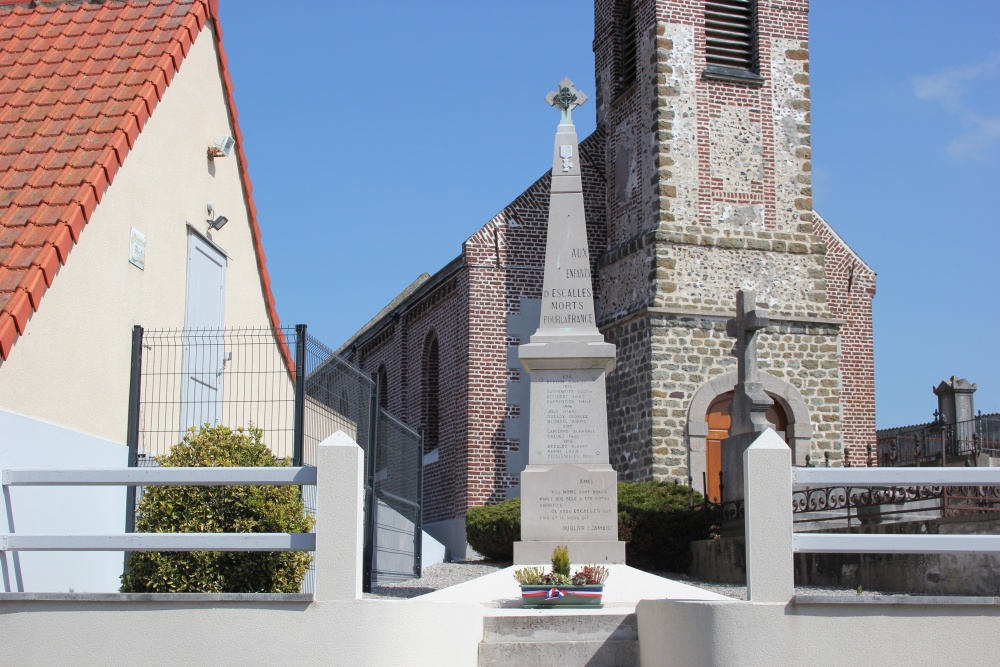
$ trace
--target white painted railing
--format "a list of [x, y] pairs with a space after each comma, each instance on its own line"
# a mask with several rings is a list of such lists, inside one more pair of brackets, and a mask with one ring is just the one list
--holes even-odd
[[[97, 470], [0, 470], [8, 532], [0, 534], [0, 568], [6, 594], [23, 592], [19, 571], [19, 551], [306, 551], [315, 551], [315, 600], [355, 600], [361, 597], [363, 568], [364, 506], [363, 451], [345, 432], [338, 432], [317, 445], [317, 467], [289, 468], [167, 468], [161, 467]], [[313, 533], [142, 533], [105, 535], [57, 534], [18, 534], [14, 522], [17, 511], [17, 487], [43, 486], [263, 485], [291, 485], [316, 486], [316, 525]], [[13, 567], [19, 592], [11, 591], [8, 575], [9, 567]]]
[[[942, 553], [989, 553], [1000, 552], [1000, 536], [988, 535], [870, 534], [796, 533], [793, 536], [793, 551], [803, 553], [912, 553], [919, 554]], [[951, 486], [1000, 486], [1000, 468], [918, 468], [894, 467], [890, 468], [792, 468], [793, 487], [804, 486], [820, 487], [847, 486], [855, 488], [876, 487]]]
[[792, 488], [805, 486], [818, 487], [844, 486], [859, 489], [870, 487], [957, 486], [1000, 486], [1000, 468], [792, 468], [789, 447], [769, 428], [744, 453], [745, 524], [748, 597], [751, 602], [788, 602], [794, 591], [794, 553], [842, 553], [923, 554], [1000, 553], [1000, 535], [875, 534], [837, 533], [793, 533]]
[[[311, 486], [317, 484], [317, 470], [313, 467], [151, 467], [145, 468], [74, 470], [47, 470], [3, 469], [2, 482], [3, 487], [22, 486], [209, 486], [232, 485], [292, 485]], [[0, 552], [9, 551], [313, 551], [316, 547], [316, 535], [312, 533], [142, 533], [99, 535], [37, 534], [18, 534], [14, 532], [0, 534]]]

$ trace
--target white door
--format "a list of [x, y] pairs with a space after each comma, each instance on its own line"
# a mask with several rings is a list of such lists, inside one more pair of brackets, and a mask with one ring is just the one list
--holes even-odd
[[226, 257], [201, 236], [189, 231], [187, 271], [185, 327], [183, 358], [181, 432], [192, 426], [199, 427], [204, 424], [216, 425], [220, 419], [225, 352], [223, 335]]

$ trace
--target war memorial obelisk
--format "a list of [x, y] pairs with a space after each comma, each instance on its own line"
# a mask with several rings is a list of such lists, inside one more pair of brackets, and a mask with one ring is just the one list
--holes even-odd
[[577, 135], [570, 113], [587, 99], [567, 78], [545, 100], [561, 111], [554, 149], [540, 322], [529, 343], [519, 346], [520, 363], [530, 375], [529, 463], [521, 474], [521, 541], [514, 543], [514, 564], [547, 564], [556, 545], [568, 545], [572, 563], [625, 563], [625, 544], [617, 539], [617, 474], [609, 463], [605, 376], [615, 365], [615, 346], [605, 341], [596, 324]]

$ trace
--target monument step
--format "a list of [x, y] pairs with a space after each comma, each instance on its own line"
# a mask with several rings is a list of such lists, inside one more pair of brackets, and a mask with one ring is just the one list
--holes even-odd
[[638, 639], [637, 623], [635, 613], [551, 613], [555, 610], [545, 610], [541, 613], [528, 615], [485, 616], [484, 621], [484, 641], [496, 642], [511, 641], [559, 641], [601, 639]]
[[639, 653], [637, 622], [634, 613], [581, 614], [577, 613], [554, 614], [546, 613], [541, 615], [487, 616], [484, 620], [484, 637], [479, 649], [479, 666], [484, 667], [580, 666], [585, 665], [601, 666], [637, 665]]
[[639, 664], [639, 645], [637, 640], [581, 641], [547, 642], [516, 642], [480, 643], [478, 663], [480, 667], [633, 667]]

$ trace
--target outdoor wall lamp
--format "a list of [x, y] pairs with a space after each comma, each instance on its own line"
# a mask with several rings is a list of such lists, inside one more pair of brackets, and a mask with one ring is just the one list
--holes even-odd
[[213, 219], [208, 220], [209, 228], [213, 230], [220, 230], [228, 221], [228, 217], [221, 215]]
[[234, 138], [230, 135], [225, 136], [215, 137], [213, 144], [208, 147], [207, 153], [208, 159], [213, 159], [217, 157], [229, 157], [235, 144]]

